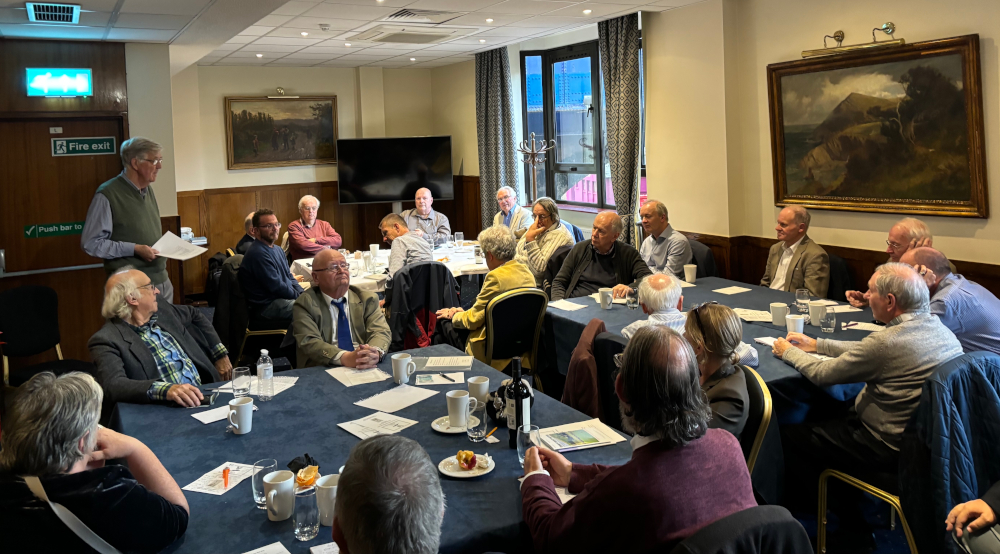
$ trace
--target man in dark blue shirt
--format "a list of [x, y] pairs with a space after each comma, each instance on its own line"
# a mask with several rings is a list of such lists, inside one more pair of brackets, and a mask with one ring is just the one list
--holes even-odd
[[268, 209], [260, 209], [253, 214], [252, 223], [257, 232], [257, 238], [247, 251], [239, 268], [239, 280], [252, 317], [275, 320], [291, 320], [293, 302], [303, 291], [297, 280], [291, 273], [283, 251], [275, 242], [279, 234], [281, 225], [272, 211]]

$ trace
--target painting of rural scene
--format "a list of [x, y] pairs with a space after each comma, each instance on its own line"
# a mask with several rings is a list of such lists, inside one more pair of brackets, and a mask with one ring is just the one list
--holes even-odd
[[226, 98], [228, 158], [230, 169], [237, 169], [336, 163], [337, 126], [335, 97], [303, 97], [298, 99]]

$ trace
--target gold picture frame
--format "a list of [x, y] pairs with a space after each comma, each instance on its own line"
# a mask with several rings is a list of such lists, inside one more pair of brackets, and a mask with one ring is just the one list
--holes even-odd
[[277, 167], [330, 164], [337, 163], [336, 143], [338, 136], [337, 107], [336, 96], [300, 96], [293, 98], [244, 97], [225, 97], [224, 102], [226, 121], [226, 141], [228, 169], [232, 170]]

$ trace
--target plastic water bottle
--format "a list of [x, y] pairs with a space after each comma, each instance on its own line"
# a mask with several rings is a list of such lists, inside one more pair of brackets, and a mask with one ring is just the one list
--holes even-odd
[[258, 390], [258, 401], [268, 401], [272, 399], [274, 394], [273, 375], [273, 363], [266, 349], [261, 349], [261, 356], [257, 362]]

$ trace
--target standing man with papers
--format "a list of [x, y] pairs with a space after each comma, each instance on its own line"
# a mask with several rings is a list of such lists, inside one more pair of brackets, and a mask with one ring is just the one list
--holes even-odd
[[121, 157], [124, 167], [122, 173], [98, 187], [88, 211], [81, 239], [81, 247], [88, 255], [103, 259], [108, 276], [124, 266], [131, 266], [146, 274], [162, 294], [162, 299], [173, 303], [173, 288], [166, 271], [166, 259], [156, 256], [159, 252], [151, 247], [163, 235], [155, 192], [150, 186], [162, 165], [162, 145], [142, 137], [135, 137], [121, 143]]

